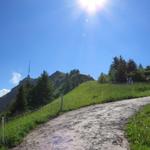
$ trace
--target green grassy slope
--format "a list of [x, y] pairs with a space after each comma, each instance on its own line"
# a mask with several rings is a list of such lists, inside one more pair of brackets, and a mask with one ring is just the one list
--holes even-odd
[[[89, 105], [107, 102], [121, 100], [121, 99], [125, 99], [137, 97], [148, 96], [150, 95], [150, 84], [138, 83], [139, 84], [129, 85], [125, 85], [105, 84], [98, 84], [98, 83], [94, 81], [90, 81], [85, 83], [84, 83], [66, 95], [64, 97], [64, 103], [63, 110], [66, 111], [77, 109], [81, 107], [87, 106]], [[53, 117], [58, 115], [60, 107], [60, 99], [58, 99], [47, 105], [41, 108], [37, 111], [30, 113], [24, 114], [24, 116], [19, 117], [7, 123], [5, 127], [6, 143], [7, 146], [10, 147], [14, 146], [20, 142], [23, 138], [30, 130], [34, 128], [39, 124], [45, 122], [49, 119]], [[0, 132], [0, 138], [2, 134], [2, 133], [1, 129]]]
[[150, 150], [150, 105], [145, 106], [139, 113], [137, 113], [134, 117], [133, 116], [130, 120], [126, 128], [127, 137], [128, 137], [130, 144], [131, 150]]
[[73, 109], [79, 108], [83, 106], [94, 104], [109, 102], [115, 101], [123, 99], [128, 99], [138, 97], [149, 96], [150, 94], [150, 84], [148, 84], [138, 83], [133, 85], [115, 84], [98, 84], [98, 83], [94, 81], [90, 81], [80, 85], [80, 86], [65, 96], [65, 101], [64, 110], [67, 111]]

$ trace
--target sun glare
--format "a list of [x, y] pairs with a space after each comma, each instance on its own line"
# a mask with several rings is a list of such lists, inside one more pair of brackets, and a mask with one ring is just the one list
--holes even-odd
[[103, 9], [104, 9], [104, 8], [106, 4], [107, 0], [78, 0], [79, 6], [88, 13], [90, 14], [94, 14], [99, 11]]

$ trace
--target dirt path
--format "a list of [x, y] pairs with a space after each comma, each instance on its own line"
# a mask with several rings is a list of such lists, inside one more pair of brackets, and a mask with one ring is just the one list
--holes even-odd
[[150, 103], [150, 97], [144, 98], [129, 100], [92, 106], [80, 109], [75, 111], [69, 112], [57, 118], [52, 120], [36, 129], [25, 138], [22, 144], [11, 150], [128, 150], [129, 148], [128, 142], [124, 136], [124, 132], [123, 129], [126, 122], [127, 124], [127, 119], [137, 111], [138, 111], [140, 107], [149, 103]]

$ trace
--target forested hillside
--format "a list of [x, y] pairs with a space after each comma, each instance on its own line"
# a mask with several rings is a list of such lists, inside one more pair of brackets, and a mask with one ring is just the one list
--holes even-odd
[[[49, 80], [52, 84], [53, 88], [53, 99], [57, 97], [61, 94], [65, 94], [77, 86], [82, 83], [90, 80], [94, 80], [93, 78], [87, 75], [82, 74], [78, 71], [80, 70], [73, 70], [69, 73], [65, 73], [58, 71], [49, 76]], [[14, 87], [9, 93], [1, 98], [0, 99], [0, 111], [3, 111], [11, 105], [16, 99], [17, 93], [18, 95], [19, 88], [27, 84], [28, 83], [30, 83], [33, 87], [36, 86], [39, 78], [35, 79], [33, 79], [29, 77], [27, 77], [20, 82], [18, 86]]]

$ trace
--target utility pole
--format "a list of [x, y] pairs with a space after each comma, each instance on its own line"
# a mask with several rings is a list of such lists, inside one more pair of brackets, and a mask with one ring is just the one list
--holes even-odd
[[28, 71], [28, 75], [27, 76], [29, 80], [30, 78], [31, 66], [31, 61], [29, 61]]

